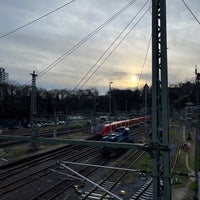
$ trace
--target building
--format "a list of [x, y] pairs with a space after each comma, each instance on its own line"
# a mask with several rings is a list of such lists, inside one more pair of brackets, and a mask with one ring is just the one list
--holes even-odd
[[0, 68], [0, 84], [8, 83], [9, 81], [9, 75], [6, 71], [5, 73], [5, 69], [1, 67]]

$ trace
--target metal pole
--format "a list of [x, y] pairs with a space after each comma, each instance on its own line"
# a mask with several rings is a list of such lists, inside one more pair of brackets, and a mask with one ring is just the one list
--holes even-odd
[[131, 172], [140, 172], [140, 170], [125, 168], [116, 167], [108, 166], [102, 165], [104, 166], [100, 165], [97, 165], [86, 163], [73, 162], [67, 161], [62, 161], [62, 163], [67, 164], [82, 166], [93, 167], [105, 169], [119, 170]]
[[159, 147], [158, 128], [158, 109], [157, 111], [158, 103], [158, 86], [157, 88], [158, 80], [158, 74], [159, 74], [157, 69], [158, 65], [157, 54], [158, 50], [157, 43], [154, 41], [157, 41], [157, 37], [158, 33], [157, 26], [158, 22], [157, 21], [157, 0], [152, 0], [152, 148], [152, 165], [153, 185], [153, 199], [156, 200], [160, 199], [160, 185], [159, 166]]
[[[168, 88], [167, 65], [167, 48], [166, 25], [166, 0], [153, 0], [152, 3], [152, 146], [153, 168], [153, 200], [162, 199], [171, 200], [171, 191], [170, 162], [169, 139], [169, 135], [168, 102]], [[163, 180], [163, 186], [162, 188], [159, 181]], [[162, 146], [164, 149], [160, 150]]]
[[200, 77], [200, 73], [197, 72], [197, 66], [195, 66], [196, 82], [197, 98], [197, 122], [195, 138], [195, 198], [198, 199], [200, 198], [199, 191], [199, 182], [198, 178], [199, 178], [198, 176], [200, 168], [200, 158], [199, 154], [200, 148], [200, 115], [199, 110], [200, 112], [199, 107], [199, 93]]
[[94, 134], [94, 129], [96, 125], [96, 95], [94, 95], [93, 98], [93, 117], [91, 127], [91, 134]]
[[145, 106], [144, 104], [145, 108], [145, 142], [147, 142], [147, 98], [148, 90], [149, 88], [147, 84], [145, 84], [144, 89], [144, 99], [145, 97], [144, 102]]
[[161, 71], [162, 89], [162, 123], [163, 127], [162, 134], [162, 145], [167, 148], [163, 151], [163, 187], [164, 192], [163, 195], [163, 199], [167, 200], [171, 199], [171, 180], [170, 161], [169, 140], [169, 117], [168, 90], [168, 80], [167, 59], [167, 41], [166, 20], [166, 0], [162, 0], [160, 7], [161, 11], [161, 24], [162, 22], [161, 31], [162, 38], [161, 41], [161, 53], [162, 51], [161, 58], [162, 62], [161, 63], [162, 73]]
[[37, 133], [36, 132], [36, 126], [37, 118], [36, 120], [37, 115], [36, 106], [36, 80], [37, 74], [36, 76], [35, 72], [34, 70], [32, 74], [30, 74], [32, 77], [32, 85], [31, 98], [31, 102], [30, 117], [30, 122], [32, 133], [31, 138], [32, 136], [32, 149], [35, 150], [36, 150], [35, 139]]
[[85, 177], [79, 173], [75, 171], [61, 162], [60, 165], [65, 168], [67, 169], [78, 176], [85, 180], [94, 185], [100, 189], [111, 195], [113, 197], [114, 197], [119, 200], [124, 200], [113, 193], [99, 185], [86, 177]]
[[112, 133], [111, 120], [111, 84], [114, 82], [109, 82], [109, 117], [110, 129], [110, 133]]
[[54, 127], [53, 134], [53, 138], [56, 138], [57, 136], [57, 113], [55, 108], [54, 113]]

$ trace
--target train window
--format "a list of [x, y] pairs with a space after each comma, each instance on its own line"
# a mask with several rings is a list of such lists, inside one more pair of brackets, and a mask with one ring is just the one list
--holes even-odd
[[97, 124], [96, 127], [96, 131], [102, 131], [103, 125], [104, 124]]

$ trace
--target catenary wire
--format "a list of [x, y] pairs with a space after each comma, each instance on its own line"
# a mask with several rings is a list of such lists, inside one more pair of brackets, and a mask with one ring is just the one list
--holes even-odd
[[192, 11], [189, 7], [184, 0], [182, 0], [182, 1], [185, 6], [189, 11], [197, 22], [199, 25], [200, 23], [200, 22]]
[[61, 9], [75, 1], [77, 0], [73, 0], [69, 2], [51, 11], [41, 16], [40, 17], [33, 20], [15, 29], [5, 34], [0, 36], [0, 38], [3, 38], [21, 29], [25, 28], [25, 27], [34, 23], [47, 16]]
[[[113, 15], [107, 20], [93, 31], [88, 35], [80, 41], [70, 49], [63, 54], [63, 55], [58, 58], [52, 63], [49, 65], [43, 70], [38, 74], [37, 79], [41, 78], [44, 75], [55, 66], [63, 60], [72, 53], [78, 48], [81, 46], [94, 35], [107, 25], [109, 23], [117, 17], [127, 9], [134, 3], [138, 0], [131, 0], [130, 2], [123, 7], [117, 12]], [[28, 85], [31, 81], [30, 79], [25, 85]]]
[[106, 61], [110, 56], [117, 48], [122, 42], [129, 34], [136, 26], [142, 19], [147, 13], [149, 11], [149, 7], [139, 19], [136, 23], [126, 34], [113, 49], [105, 58], [96, 69], [85, 82], [81, 85], [80, 89], [82, 89], [82, 88], [92, 77], [99, 69]]
[[138, 0], [133, 0], [131, 1], [123, 7], [116, 13], [110, 18], [103, 23], [103, 24], [98, 27], [92, 32], [80, 41], [73, 47], [67, 51], [61, 56], [58, 58], [52, 63], [46, 67], [43, 71], [39, 73], [37, 78], [41, 78], [44, 75], [55, 66], [63, 60], [68, 56], [74, 52], [75, 50], [81, 46], [88, 40], [103, 28], [109, 23], [122, 13], [134, 3]]
[[139, 82], [140, 84], [141, 77], [143, 73], [144, 67], [145, 66], [148, 54], [151, 42], [152, 35], [151, 33], [150, 37], [147, 48], [144, 60], [140, 74], [137, 86], [138, 89], [139, 86]]
[[108, 51], [115, 43], [120, 37], [127, 29], [139, 14], [149, 1], [150, 0], [147, 0], [141, 8], [131, 20], [120, 33], [113, 41], [106, 49], [103, 53], [95, 63], [90, 69], [82, 78], [77, 84], [72, 91], [76, 90], [81, 83], [87, 76], [95, 67], [100, 61]]

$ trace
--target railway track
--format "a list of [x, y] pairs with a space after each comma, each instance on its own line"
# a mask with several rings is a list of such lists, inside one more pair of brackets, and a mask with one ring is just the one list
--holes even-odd
[[[148, 178], [141, 188], [129, 199], [132, 200], [149, 200], [153, 199], [153, 191], [152, 178]], [[171, 149], [171, 173], [172, 175], [175, 168], [179, 153], [180, 143], [180, 131], [178, 131], [178, 132], [175, 136], [173, 140], [173, 143]]]
[[[77, 182], [77, 180], [81, 180], [82, 179], [75, 178], [72, 176], [66, 173], [62, 172], [63, 176], [67, 177], [65, 178], [64, 178], [55, 184], [38, 194], [34, 196], [31, 200], [38, 200], [40, 199], [51, 200], [55, 199], [72, 188]], [[85, 176], [87, 176], [91, 174], [97, 170], [97, 168], [86, 167], [82, 167], [78, 169], [77, 170], [77, 171]], [[93, 159], [92, 163], [95, 164], [105, 164], [106, 160], [107, 159], [101, 158], [95, 159]], [[62, 173], [59, 171], [53, 171], [56, 173]], [[80, 182], [83, 183], [84, 185], [84, 182]]]
[[[73, 188], [74, 184], [81, 181], [80, 180], [71, 176], [69, 172], [65, 172], [56, 161], [61, 161], [81, 162], [99, 165], [104, 165], [110, 162], [108, 158], [104, 158], [99, 152], [99, 148], [91, 147], [73, 146], [65, 145], [59, 149], [51, 152], [52, 153], [43, 153], [43, 155], [36, 155], [30, 158], [23, 159], [22, 161], [18, 161], [14, 163], [10, 163], [6, 165], [0, 166], [0, 200], [14, 200], [18, 199], [35, 200], [43, 199], [47, 200], [54, 199], [64, 199], [62, 198], [75, 199], [70, 195], [76, 192]], [[120, 180], [128, 173], [117, 170], [110, 172], [105, 178], [104, 170], [100, 170], [96, 167], [89, 167], [73, 166], [74, 169], [86, 177], [96, 177], [98, 173], [99, 180], [101, 180], [101, 184], [110, 191], [112, 191], [119, 186]], [[130, 158], [124, 157], [126, 154], [123, 157], [123, 161], [118, 162], [117, 167], [130, 168], [134, 166], [132, 165], [139, 155], [135, 155], [131, 154]], [[101, 195], [105, 197], [107, 194], [101, 192]], [[97, 193], [94, 190], [91, 194]], [[136, 131], [136, 134], [139, 134], [139, 131]], [[88, 199], [87, 197], [83, 197], [83, 199]], [[91, 191], [88, 190], [88, 195]]]
[[[31, 193], [35, 190], [31, 185], [35, 185], [36, 194], [38, 193], [37, 189], [37, 184], [42, 184], [42, 180], [44, 184], [49, 180], [53, 180], [53, 176], [58, 181], [55, 174], [51, 171], [59, 168], [55, 160], [62, 160], [79, 161], [85, 160], [98, 157], [97, 154], [98, 149], [94, 147], [69, 146], [69, 147], [59, 150], [48, 155], [44, 155], [31, 161], [24, 162], [15, 167], [14, 166], [8, 169], [1, 167], [0, 178], [0, 200], [7, 199], [17, 199], [10, 196], [16, 197], [16, 195], [20, 195], [19, 199], [22, 199], [21, 195], [19, 193], [20, 190], [23, 194], [23, 199], [29, 199], [30, 199], [28, 191]], [[32, 196], [36, 195], [33, 192]]]
[[[114, 193], [117, 186], [119, 186], [120, 182], [120, 181], [127, 173], [127, 171], [121, 171], [117, 169], [116, 169], [114, 170], [113, 170], [103, 179], [99, 181], [98, 185], [104, 188], [109, 191], [110, 191]], [[123, 168], [128, 168], [128, 169], [132, 168], [137, 161], [143, 154], [145, 152], [137, 151], [137, 150], [135, 151], [130, 153], [126, 159], [123, 159], [123, 162], [122, 162], [117, 166]], [[103, 192], [97, 187], [95, 187], [88, 191], [83, 194], [82, 195], [82, 200], [91, 199], [96, 199], [94, 198], [101, 200], [105, 198], [106, 198], [107, 192]]]
[[[18, 163], [17, 166], [12, 165], [10, 166], [0, 168], [0, 199], [5, 200], [9, 199], [10, 200], [20, 199], [33, 200], [39, 200], [43, 199], [47, 200], [60, 199], [66, 198], [68, 195], [70, 199], [75, 199], [69, 195], [75, 193], [73, 186], [79, 182], [80, 182], [80, 179], [74, 178], [68, 171], [67, 173], [65, 169], [61, 168], [57, 161], [61, 160], [64, 161], [88, 163], [102, 166], [109, 162], [108, 161], [109, 159], [101, 156], [101, 154], [97, 153], [98, 149], [94, 147], [69, 146], [68, 148], [64, 147], [57, 151], [32, 159]], [[111, 170], [107, 176], [105, 177], [104, 171], [99, 169], [98, 167], [82, 166], [77, 165], [74, 169], [81, 174], [86, 177], [92, 176], [93, 178], [97, 173], [101, 180], [101, 185], [109, 190], [113, 191], [115, 187], [119, 186], [120, 180], [128, 173], [125, 171], [122, 172], [118, 170]], [[116, 167], [132, 168], [137, 160], [141, 156], [141, 152], [137, 151], [133, 153], [132, 151], [128, 151], [123, 157], [124, 158], [120, 161], [117, 160]], [[94, 189], [93, 191], [88, 193], [95, 193]], [[106, 196], [106, 193], [101, 194]], [[84, 199], [89, 199], [85, 197]]]

